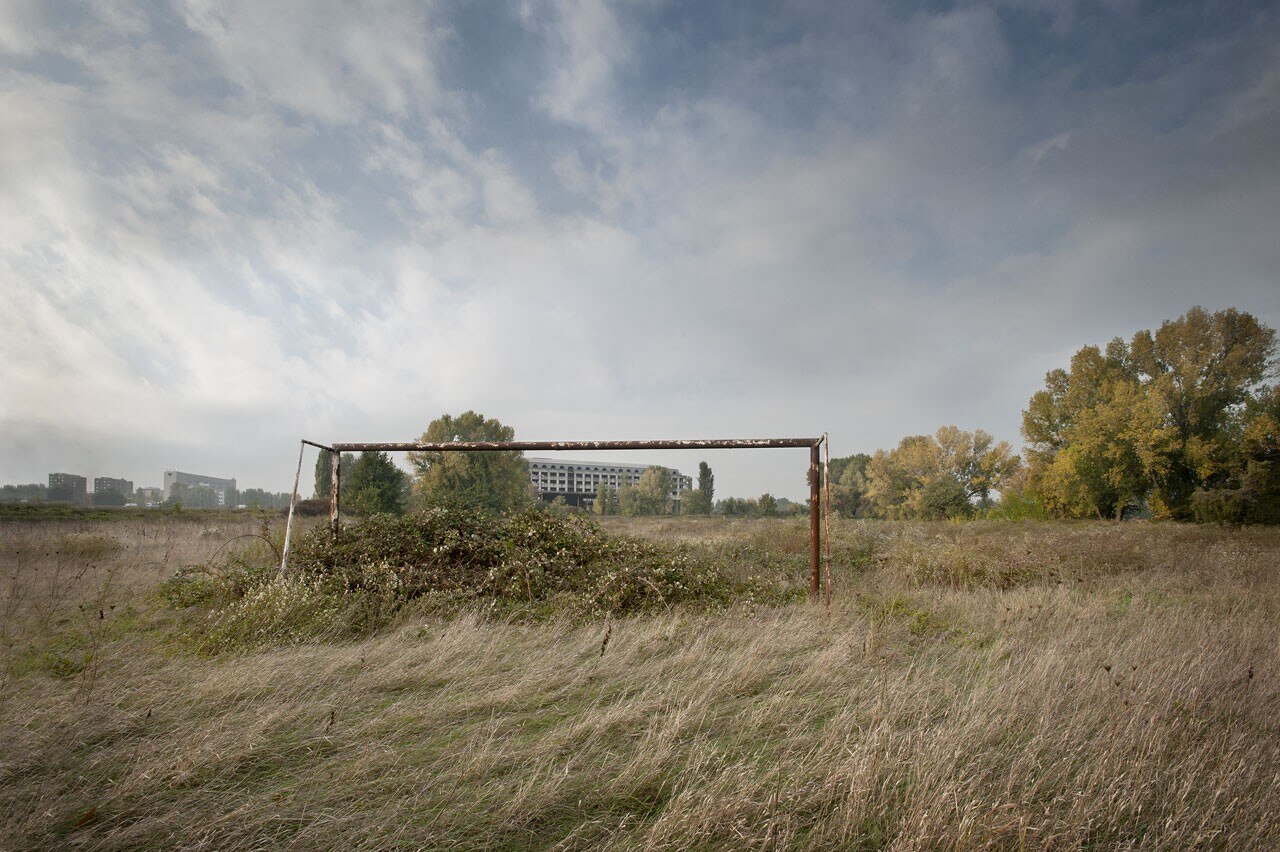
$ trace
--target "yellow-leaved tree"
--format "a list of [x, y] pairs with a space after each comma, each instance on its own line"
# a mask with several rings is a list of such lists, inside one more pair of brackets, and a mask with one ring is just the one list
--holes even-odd
[[1054, 369], [1046, 375], [1046, 387], [1035, 393], [1023, 415], [1023, 434], [1028, 443], [1029, 489], [1056, 513], [1071, 516], [1121, 517], [1126, 508], [1146, 504], [1157, 517], [1190, 518], [1196, 493], [1240, 486], [1246, 465], [1240, 450], [1244, 420], [1257, 410], [1270, 389], [1262, 385], [1275, 352], [1275, 333], [1247, 313], [1229, 309], [1210, 314], [1197, 306], [1178, 319], [1165, 322], [1156, 332], [1138, 331], [1128, 343], [1117, 337], [1103, 350], [1089, 345], [1074, 353], [1068, 370]]
[[893, 451], [878, 450], [865, 465], [863, 498], [871, 516], [886, 518], [940, 519], [964, 516], [989, 505], [992, 494], [1001, 482], [1019, 470], [1022, 462], [1006, 441], [997, 442], [989, 433], [979, 429], [969, 433], [955, 426], [944, 426], [933, 435], [905, 437]]

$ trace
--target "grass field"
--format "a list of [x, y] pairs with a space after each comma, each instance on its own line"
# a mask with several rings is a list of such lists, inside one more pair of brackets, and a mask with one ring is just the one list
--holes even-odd
[[[471, 614], [448, 618], [408, 614], [392, 629], [357, 641], [297, 643], [211, 655], [188, 640], [206, 615], [200, 606], [179, 608], [156, 591], [178, 568], [216, 563], [232, 550], [271, 559], [253, 518], [180, 517], [0, 523], [0, 629], [4, 641], [0, 693], [0, 847], [97, 849], [416, 848], [1280, 849], [1280, 531], [1148, 524], [835, 524], [834, 604], [694, 610], [677, 607], [605, 621], [498, 622]], [[744, 545], [791, 560], [801, 584], [806, 544], [804, 522], [608, 519], [608, 531], [708, 547]]]

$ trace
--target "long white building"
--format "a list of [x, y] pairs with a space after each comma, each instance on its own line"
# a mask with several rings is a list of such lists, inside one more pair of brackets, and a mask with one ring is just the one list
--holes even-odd
[[[625, 486], [638, 484], [641, 476], [651, 465], [623, 464], [534, 457], [528, 457], [527, 461], [531, 483], [541, 498], [548, 501], [561, 497], [570, 505], [589, 507], [593, 502], [601, 483], [615, 490]], [[672, 478], [668, 497], [678, 505], [685, 491], [692, 490], [692, 478], [674, 469], [669, 469]]]
[[235, 478], [226, 479], [199, 474], [193, 474], [170, 469], [164, 471], [163, 478], [164, 498], [166, 502], [172, 495], [174, 485], [199, 486], [208, 487], [216, 493], [219, 507], [229, 505], [229, 495], [237, 489]]

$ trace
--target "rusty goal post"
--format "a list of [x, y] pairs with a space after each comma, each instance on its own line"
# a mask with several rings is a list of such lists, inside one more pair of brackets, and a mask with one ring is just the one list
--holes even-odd
[[[659, 450], [808, 448], [810, 455], [807, 479], [810, 486], [809, 516], [810, 525], [810, 596], [817, 600], [821, 587], [823, 555], [821, 544], [829, 505], [829, 487], [823, 469], [822, 449], [828, 446], [827, 434], [814, 438], [574, 441], [440, 442], [337, 442], [327, 445], [303, 439], [300, 448], [298, 465], [288, 518], [280, 570], [282, 575], [286, 573], [291, 529], [301, 470], [303, 452], [308, 445], [329, 452], [331, 469], [329, 502], [331, 531], [337, 536], [339, 528], [341, 457], [342, 452], [457, 452]], [[827, 597], [830, 598], [830, 569], [827, 565]]]

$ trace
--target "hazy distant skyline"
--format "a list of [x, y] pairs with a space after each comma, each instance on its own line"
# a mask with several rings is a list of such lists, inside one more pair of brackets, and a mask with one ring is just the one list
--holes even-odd
[[[681, 438], [831, 435], [833, 454], [870, 451], [947, 424], [985, 429], [1020, 448], [1020, 412], [1045, 375], [1081, 346], [1155, 327], [1194, 306], [1241, 308], [1280, 328], [1280, 18], [1273, 4], [1006, 1], [1002, 3], [786, 2], [265, 3], [74, 4], [8, 1], [0, 14], [0, 482], [42, 482], [55, 470], [157, 485], [165, 468], [238, 478], [244, 487], [290, 490], [298, 440], [412, 440], [439, 414], [474, 409], [514, 427], [519, 439]], [[716, 471], [718, 495], [804, 497], [805, 451], [610, 455], [694, 471], [704, 457]]]

